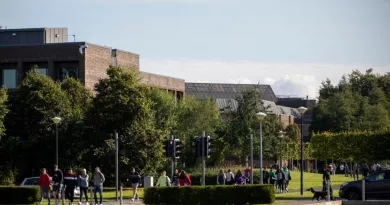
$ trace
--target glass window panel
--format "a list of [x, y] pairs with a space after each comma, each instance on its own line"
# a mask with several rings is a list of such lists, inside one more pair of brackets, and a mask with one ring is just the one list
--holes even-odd
[[16, 69], [4, 69], [3, 72], [3, 83], [6, 88], [16, 88]]
[[76, 68], [61, 68], [61, 70], [62, 76], [61, 74], [62, 80], [66, 79], [66, 77], [70, 77], [76, 79], [78, 79], [78, 69]]
[[47, 69], [45, 68], [40, 68], [36, 69], [37, 71], [38, 72], [42, 75], [47, 76]]

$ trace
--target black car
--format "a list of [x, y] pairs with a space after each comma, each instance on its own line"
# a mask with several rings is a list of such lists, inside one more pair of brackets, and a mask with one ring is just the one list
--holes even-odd
[[[390, 199], [390, 169], [384, 169], [377, 171], [365, 178], [366, 183], [365, 184], [365, 195], [366, 199], [370, 198], [371, 199]], [[360, 200], [362, 197], [362, 180], [358, 180], [350, 182], [341, 184], [339, 193], [340, 197], [350, 200]]]

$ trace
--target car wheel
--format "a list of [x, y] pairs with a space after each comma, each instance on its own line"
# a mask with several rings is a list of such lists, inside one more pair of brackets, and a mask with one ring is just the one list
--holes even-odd
[[351, 190], [353, 191], [349, 191], [347, 196], [348, 200], [359, 200], [360, 199], [360, 195], [357, 191]]

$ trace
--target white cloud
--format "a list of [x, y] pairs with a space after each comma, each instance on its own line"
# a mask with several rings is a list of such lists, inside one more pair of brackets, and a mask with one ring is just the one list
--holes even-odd
[[331, 64], [309, 63], [271, 63], [251, 61], [233, 61], [211, 60], [163, 60], [141, 59], [141, 70], [145, 71], [184, 79], [188, 82], [204, 82], [227, 83], [254, 83], [269, 84], [273, 88], [276, 95], [289, 95], [317, 97], [319, 88], [321, 82], [328, 78], [334, 83], [338, 83], [342, 75], [349, 73], [353, 70], [357, 69], [363, 72], [372, 67], [376, 73], [384, 73], [390, 71], [390, 65], [383, 66], [367, 65], [351, 65]]

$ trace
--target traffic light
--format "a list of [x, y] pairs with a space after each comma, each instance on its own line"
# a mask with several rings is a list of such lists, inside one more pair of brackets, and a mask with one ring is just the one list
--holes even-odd
[[212, 152], [214, 139], [213, 139], [209, 136], [207, 136], [205, 140], [205, 152], [206, 150], [205, 156], [207, 156], [209, 158], [211, 156]]
[[168, 158], [173, 156], [173, 145], [174, 141], [172, 140], [167, 139], [167, 140], [164, 141], [164, 146], [165, 156], [168, 157]]
[[198, 157], [202, 157], [202, 146], [201, 139], [203, 138], [199, 137], [195, 137], [194, 139], [195, 145], [195, 156]]
[[173, 157], [176, 158], [180, 158], [181, 150], [182, 146], [181, 148], [181, 143], [180, 139], [174, 139], [173, 144]]

